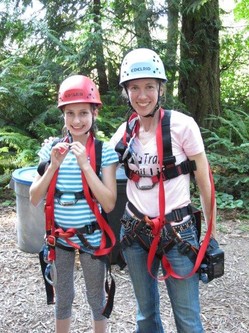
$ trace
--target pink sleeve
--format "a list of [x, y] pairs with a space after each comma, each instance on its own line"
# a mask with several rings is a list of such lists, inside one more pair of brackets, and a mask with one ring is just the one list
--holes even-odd
[[171, 122], [171, 131], [172, 145], [174, 154], [173, 155], [177, 157], [181, 160], [184, 160], [184, 156], [192, 156], [200, 153], [204, 151], [204, 146], [202, 137], [198, 126], [194, 119], [180, 112], [176, 111], [172, 111]]

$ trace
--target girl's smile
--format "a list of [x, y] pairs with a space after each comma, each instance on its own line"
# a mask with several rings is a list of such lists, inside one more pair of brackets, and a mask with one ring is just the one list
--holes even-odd
[[65, 124], [68, 130], [69, 130], [73, 137], [76, 136], [83, 136], [87, 134], [91, 128], [94, 120], [94, 117], [91, 104], [85, 103], [73, 103], [75, 104], [70, 104], [65, 106], [64, 111], [64, 116]]

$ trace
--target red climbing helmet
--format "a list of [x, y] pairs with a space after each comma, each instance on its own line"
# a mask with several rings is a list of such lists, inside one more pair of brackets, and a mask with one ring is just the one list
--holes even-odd
[[87, 103], [94, 104], [100, 107], [102, 104], [99, 92], [96, 86], [93, 81], [89, 78], [85, 76], [81, 75], [74, 75], [67, 78], [61, 83], [58, 95], [58, 109], [65, 105], [75, 103]]

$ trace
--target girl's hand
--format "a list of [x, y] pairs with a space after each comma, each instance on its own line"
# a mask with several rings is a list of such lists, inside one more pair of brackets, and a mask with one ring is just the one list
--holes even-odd
[[59, 142], [52, 148], [51, 153], [51, 165], [55, 167], [55, 168], [59, 168], [64, 159], [67, 154], [69, 150], [69, 146], [71, 146], [66, 142]]
[[77, 160], [77, 162], [81, 169], [83, 169], [85, 165], [86, 166], [89, 166], [87, 153], [86, 150], [85, 146], [79, 142], [75, 141], [70, 144], [70, 149], [75, 156]]

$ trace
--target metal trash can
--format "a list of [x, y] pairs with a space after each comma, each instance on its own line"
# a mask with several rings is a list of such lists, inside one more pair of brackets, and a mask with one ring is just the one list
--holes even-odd
[[[23, 251], [31, 253], [39, 253], [44, 241], [45, 227], [44, 202], [41, 202], [36, 208], [29, 202], [29, 189], [33, 181], [37, 168], [35, 167], [27, 167], [15, 170], [12, 175], [12, 178], [16, 195], [17, 225], [16, 224], [18, 246]], [[126, 194], [126, 184], [127, 180], [123, 167], [116, 170], [117, 188], [117, 200], [116, 205], [113, 211], [107, 215], [108, 221], [114, 232], [117, 240], [117, 242], [112, 253], [111, 260], [111, 264], [116, 264], [120, 248], [119, 238], [120, 226], [120, 218], [122, 217], [127, 199]]]
[[29, 190], [35, 176], [37, 168], [35, 167], [28, 167], [15, 170], [12, 175], [13, 185], [16, 195], [16, 201], [17, 221], [16, 225], [18, 246], [22, 251], [32, 253], [38, 253], [43, 245], [45, 232], [45, 223], [44, 206], [44, 202], [42, 202], [36, 207], [31, 204], [29, 200]]

